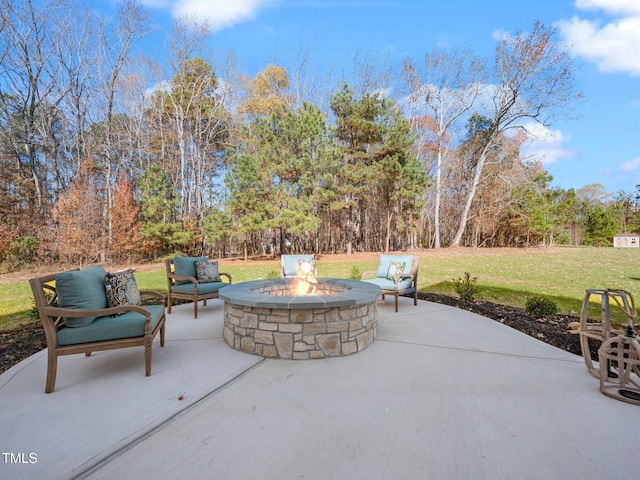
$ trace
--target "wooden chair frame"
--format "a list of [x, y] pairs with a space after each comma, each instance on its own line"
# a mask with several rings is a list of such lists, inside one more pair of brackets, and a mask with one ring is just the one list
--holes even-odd
[[[180, 299], [192, 301], [194, 305], [194, 318], [197, 318], [198, 312], [198, 302], [203, 299], [203, 306], [207, 306], [207, 299], [219, 298], [219, 295], [217, 291], [204, 294], [198, 294], [198, 282], [196, 278], [188, 276], [176, 276], [174, 272], [174, 258], [166, 259], [165, 263], [167, 282], [167, 312], [171, 314], [173, 299]], [[183, 281], [187, 280], [193, 284], [193, 293], [188, 294], [175, 292], [174, 287], [176, 281]], [[232, 282], [232, 276], [227, 273], [220, 272], [220, 278], [225, 277], [230, 285]]]
[[[162, 317], [155, 328], [151, 327], [151, 312], [143, 306], [131, 305], [95, 310], [83, 310], [57, 307], [57, 295], [55, 287], [55, 274], [29, 279], [34, 296], [36, 305], [45, 333], [47, 345], [47, 371], [45, 393], [53, 392], [56, 380], [58, 356], [84, 353], [88, 357], [92, 352], [140, 346], [144, 346], [145, 370], [145, 376], [151, 376], [152, 344], [156, 336], [160, 333], [160, 345], [164, 347], [165, 339], [165, 328], [164, 297], [161, 293], [149, 290], [140, 290], [141, 296], [148, 296], [155, 297], [163, 307]], [[138, 337], [100, 341], [62, 346], [58, 344], [57, 333], [64, 328], [69, 328], [64, 325], [63, 317], [79, 318], [96, 316], [97, 317], [118, 314], [133, 311], [145, 316], [145, 328], [143, 336]]]

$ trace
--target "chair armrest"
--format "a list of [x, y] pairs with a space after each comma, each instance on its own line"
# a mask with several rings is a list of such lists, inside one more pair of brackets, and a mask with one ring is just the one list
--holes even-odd
[[122, 306], [100, 309], [91, 310], [54, 307], [49, 306], [45, 308], [45, 312], [48, 316], [55, 317], [84, 318], [82, 317], [100, 317], [133, 311], [141, 314], [145, 316], [145, 321], [150, 323], [151, 317], [151, 313], [144, 306], [134, 305], [122, 305]]
[[416, 286], [416, 280], [418, 272], [418, 266], [415, 266], [411, 271], [406, 274], [404, 274], [395, 278], [394, 280], [396, 287], [396, 291], [398, 288], [398, 284], [400, 281], [410, 279], [412, 284], [412, 288]]
[[193, 277], [189, 276], [177, 276], [172, 273], [168, 273], [170, 274], [167, 274], [169, 278], [173, 279], [175, 281], [181, 281], [185, 280], [197, 285], [198, 283], [197, 279]]
[[[187, 280], [196, 285], [199, 283], [197, 279], [193, 277], [187, 276], [176, 276], [173, 274], [168, 274], [169, 278], [171, 278], [175, 281], [176, 280], [180, 281], [185, 280]], [[230, 284], [232, 280], [232, 278], [231, 274], [220, 272], [219, 275], [222, 276], [220, 277], [225, 276], [229, 281]]]
[[416, 277], [418, 272], [418, 267], [415, 267], [409, 272], [401, 277], [404, 279], [411, 278], [413, 281]]

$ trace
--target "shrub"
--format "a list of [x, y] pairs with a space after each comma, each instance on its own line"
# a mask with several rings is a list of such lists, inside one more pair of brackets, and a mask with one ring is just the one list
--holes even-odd
[[268, 274], [266, 275], [267, 279], [275, 279], [280, 278], [280, 274], [278, 270], [272, 270], [266, 273]]
[[455, 292], [460, 296], [460, 298], [466, 301], [471, 301], [475, 300], [480, 293], [481, 289], [477, 284], [477, 277], [471, 277], [470, 272], [465, 272], [463, 278], [453, 279]]
[[543, 296], [538, 295], [534, 295], [528, 299], [525, 305], [525, 311], [536, 318], [545, 318], [554, 315], [558, 312], [558, 307], [556, 303], [552, 300]]
[[[7, 262], [8, 271], [18, 270], [23, 266], [27, 265], [33, 262], [37, 256], [39, 245], [37, 237], [31, 236], [26, 236], [24, 237], [16, 238], [8, 244], [5, 250], [4, 245], [0, 245], [0, 259], [6, 258]], [[0, 229], [0, 235], [2, 232]]]
[[351, 269], [347, 279], [352, 280], [360, 280], [362, 275], [362, 273], [361, 269], [354, 265]]

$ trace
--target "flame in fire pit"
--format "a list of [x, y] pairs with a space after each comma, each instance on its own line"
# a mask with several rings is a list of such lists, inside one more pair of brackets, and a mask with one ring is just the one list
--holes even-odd
[[312, 275], [302, 276], [295, 277], [292, 281], [292, 285], [290, 290], [293, 295], [296, 296], [312, 295], [316, 293], [318, 286], [318, 281], [316, 277]]

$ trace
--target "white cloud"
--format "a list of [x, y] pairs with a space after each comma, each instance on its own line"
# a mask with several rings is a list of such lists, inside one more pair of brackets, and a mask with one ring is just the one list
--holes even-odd
[[148, 6], [163, 7], [170, 7], [174, 18], [188, 17], [207, 22], [211, 31], [219, 31], [233, 26], [241, 22], [254, 19], [257, 13], [263, 8], [277, 3], [277, 0], [144, 0]]
[[621, 164], [620, 170], [625, 173], [630, 173], [640, 168], [640, 157], [638, 157], [634, 159], [626, 162], [622, 165]]
[[573, 153], [563, 145], [571, 139], [560, 130], [553, 130], [543, 126], [538, 123], [531, 122], [524, 125], [528, 137], [521, 149], [525, 157], [539, 162], [545, 165], [551, 164], [563, 159], [573, 157]]
[[152, 8], [164, 8], [169, 6], [170, 4], [170, 0], [142, 0], [141, 2], [145, 7]]
[[576, 16], [568, 20], [562, 20], [558, 22], [558, 26], [565, 39], [571, 46], [574, 53], [588, 60], [597, 64], [599, 69], [606, 72], [613, 72], [628, 73], [640, 75], [640, 20], [640, 2], [636, 0], [576, 0], [576, 8], [602, 10], [606, 13], [623, 16], [603, 25], [599, 20], [583, 20]]
[[498, 29], [493, 32], [492, 33], [492, 39], [498, 42], [509, 39], [511, 36], [509, 32], [501, 29]]
[[640, 14], [640, 2], [637, 0], [576, 0], [575, 5], [578, 9], [600, 9], [612, 14], [632, 14], [630, 15]]

